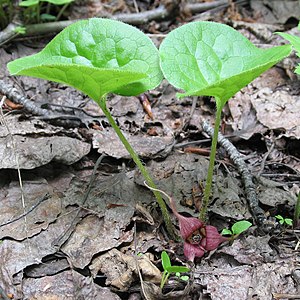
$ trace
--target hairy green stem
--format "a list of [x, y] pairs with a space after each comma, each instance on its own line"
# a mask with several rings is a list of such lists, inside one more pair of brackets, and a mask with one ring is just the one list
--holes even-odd
[[[153, 181], [150, 175], [146, 169], [136, 153], [126, 138], [123, 134], [118, 126], [106, 106], [106, 97], [102, 97], [100, 100], [99, 105], [104, 113], [110, 124], [116, 133], [126, 149], [139, 169], [146, 181], [149, 186], [155, 189], [157, 188]], [[155, 196], [160, 207], [167, 230], [171, 238], [177, 240], [177, 237], [175, 233], [174, 228], [169, 215], [166, 205], [159, 192], [152, 190]]]
[[57, 16], [55, 21], [58, 21], [61, 17], [66, 9], [68, 7], [69, 3], [65, 3], [67, 4], [64, 4], [62, 8], [60, 10]]
[[215, 120], [214, 133], [212, 141], [210, 156], [209, 166], [208, 171], [206, 182], [203, 199], [199, 218], [204, 222], [206, 221], [207, 217], [207, 211], [210, 200], [211, 194], [213, 175], [215, 160], [217, 145], [218, 136], [219, 128], [221, 122], [221, 118], [222, 108], [217, 106], [216, 118]]
[[300, 220], [300, 191], [297, 198], [296, 206], [295, 204], [294, 220], [293, 225], [294, 223], [294, 227], [298, 226], [298, 224]]

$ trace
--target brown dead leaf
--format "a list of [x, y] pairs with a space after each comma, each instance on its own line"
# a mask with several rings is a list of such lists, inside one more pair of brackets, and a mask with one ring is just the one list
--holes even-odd
[[46, 276], [39, 278], [31, 279], [33, 278], [28, 278], [24, 279], [23, 283], [24, 299], [33, 300], [62, 300], [85, 299], [96, 299], [117, 300], [121, 300], [116, 294], [112, 293], [109, 289], [100, 287], [93, 282], [92, 278], [84, 276], [74, 271], [66, 271], [53, 276]]
[[280, 90], [274, 92], [268, 88], [263, 88], [253, 95], [251, 102], [256, 112], [257, 120], [269, 129], [282, 130], [285, 136], [290, 137], [294, 137], [300, 140], [300, 103], [298, 95], [292, 95], [287, 92], [288, 91]]
[[251, 0], [250, 3], [251, 7], [257, 16], [257, 23], [280, 24], [285, 24], [287, 20], [293, 17], [298, 20], [300, 13], [300, 7], [298, 2], [293, 0], [277, 1], [271, 1]]
[[[128, 140], [139, 156], [146, 158], [152, 158], [162, 152], [166, 147], [172, 143], [174, 137], [145, 136], [140, 134], [138, 135], [129, 135], [125, 132], [124, 134]], [[99, 153], [105, 153], [110, 156], [117, 158], [124, 158], [128, 159], [131, 158], [127, 151], [119, 139], [114, 131], [110, 128], [106, 128], [106, 131], [94, 131], [93, 138], [93, 147], [97, 149]]]
[[16, 156], [17, 154], [19, 165], [21, 169], [32, 169], [49, 163], [54, 161], [69, 165], [76, 162], [89, 153], [91, 147], [88, 143], [81, 141], [79, 136], [75, 138], [64, 136], [68, 131], [60, 127], [52, 126], [39, 120], [32, 120], [20, 121], [17, 116], [13, 115], [5, 116], [5, 121], [8, 125], [11, 134], [13, 138], [14, 147], [13, 145], [11, 137], [5, 126], [0, 126], [0, 154], [2, 158], [0, 162], [0, 168], [10, 168], [17, 169]]
[[[41, 203], [31, 212], [26, 217], [26, 226], [25, 228], [24, 217], [10, 224], [0, 227], [0, 238], [9, 237], [18, 240], [23, 240], [27, 237], [30, 237], [46, 229], [50, 223], [54, 221], [61, 211], [61, 200], [53, 191], [52, 187], [48, 185], [47, 181], [41, 178], [35, 180], [23, 181], [23, 188], [25, 199], [25, 204], [26, 206], [25, 211], [27, 211], [38, 202], [48, 193], [50, 197]], [[2, 188], [2, 192], [0, 198], [0, 209], [2, 213], [0, 215], [0, 225], [16, 218], [24, 213], [24, 208], [22, 207], [20, 186], [18, 181], [12, 181], [9, 185]]]
[[159, 283], [161, 279], [161, 273], [159, 269], [151, 262], [147, 255], [143, 255], [139, 257], [134, 258], [133, 256], [124, 254], [116, 249], [113, 249], [108, 252], [94, 259], [90, 267], [91, 272], [94, 278], [99, 271], [107, 276], [106, 284], [113, 286], [121, 291], [126, 291], [130, 286], [132, 282], [138, 278], [138, 274], [136, 268], [136, 259], [143, 277], [146, 280], [155, 283]]
[[[7, 239], [3, 239], [0, 249], [0, 287], [8, 287], [10, 288], [6, 291], [15, 295], [20, 295], [22, 287], [20, 286], [21, 280], [18, 276], [20, 273], [22, 279], [23, 270], [29, 266], [41, 263], [44, 257], [56, 252], [57, 250], [52, 244], [55, 240], [63, 231], [66, 226], [74, 218], [74, 214], [69, 212], [63, 215], [53, 223], [49, 224], [47, 229], [32, 237], [21, 242]], [[12, 283], [7, 286], [8, 282]], [[20, 297], [15, 299], [21, 299]]]
[[[114, 248], [125, 242], [130, 242], [133, 237], [133, 230], [125, 232], [120, 228], [120, 224], [114, 220], [110, 220], [107, 218], [100, 218], [94, 215], [89, 215], [82, 220], [78, 225], [70, 238], [62, 248], [62, 251], [67, 254], [71, 262], [74, 267], [83, 269], [85, 267], [89, 264], [95, 254]], [[120, 210], [125, 208], [119, 207]]]

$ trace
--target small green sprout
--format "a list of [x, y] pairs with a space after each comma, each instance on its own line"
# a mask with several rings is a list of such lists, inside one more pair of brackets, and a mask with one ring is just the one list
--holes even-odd
[[176, 272], [176, 274], [175, 275], [179, 278], [184, 281], [188, 281], [189, 280], [189, 276], [185, 275], [181, 276], [180, 272]]
[[289, 218], [285, 218], [280, 215], [276, 215], [275, 217], [281, 225], [283, 225], [292, 226], [293, 224], [293, 220]]
[[[70, 3], [74, 1], [75, 0], [25, 0], [19, 2], [19, 6], [24, 8], [25, 9], [24, 13], [25, 21], [31, 23], [35, 20], [38, 24], [41, 21], [58, 21]], [[51, 5], [60, 6], [58, 14], [55, 16], [49, 14], [50, 8]], [[46, 13], [41, 14], [41, 11], [45, 10], [46, 8]], [[43, 4], [43, 3], [48, 3], [44, 5]]]
[[18, 26], [14, 29], [15, 33], [20, 34], [25, 34], [26, 32], [26, 28], [22, 26]]
[[252, 226], [252, 223], [248, 221], [243, 220], [237, 222], [232, 225], [231, 230], [227, 229], [223, 229], [221, 233], [223, 235], [230, 235], [232, 240], [238, 237], [241, 233], [245, 231], [250, 227]]
[[160, 287], [162, 290], [164, 286], [168, 280], [170, 274], [175, 273], [176, 276], [185, 281], [186, 281], [190, 278], [187, 276], [181, 276], [181, 273], [189, 272], [191, 270], [187, 267], [183, 266], [172, 266], [171, 263], [169, 256], [166, 251], [164, 251], [161, 253], [162, 265], [164, 270], [161, 281]]

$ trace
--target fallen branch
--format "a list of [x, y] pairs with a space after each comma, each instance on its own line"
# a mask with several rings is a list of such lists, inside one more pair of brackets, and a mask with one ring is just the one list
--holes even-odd
[[45, 195], [37, 201], [37, 203], [33, 205], [30, 209], [24, 212], [24, 213], [13, 219], [4, 223], [0, 224], [0, 227], [2, 227], [13, 223], [25, 217], [26, 216], [36, 208], [43, 202], [48, 199], [49, 199], [49, 194], [47, 194]]
[[14, 8], [11, 22], [5, 29], [0, 32], [0, 46], [2, 46], [2, 41], [5, 43], [15, 38], [20, 34], [16, 32], [16, 28], [22, 25], [21, 19], [20, 16], [20, 12], [21, 6], [20, 8], [19, 3], [22, 1], [20, 0], [13, 0], [12, 3], [12, 4]]
[[[246, 164], [240, 154], [232, 143], [220, 133], [218, 135], [218, 142], [227, 152], [231, 160], [233, 161], [241, 175], [245, 190], [246, 194], [246, 198], [251, 212], [255, 220], [258, 225], [267, 225], [267, 221], [263, 209], [259, 207], [259, 203], [257, 198], [255, 185], [253, 182], [253, 177], [248, 169]], [[214, 130], [208, 123], [209, 122], [203, 121], [202, 126], [203, 130], [211, 136], [213, 136]]]
[[[187, 12], [193, 15], [217, 9], [226, 9], [229, 5], [228, 0], [218, 0], [206, 3], [193, 3], [182, 5], [180, 5], [180, 1], [172, 1], [167, 5], [161, 5], [157, 8], [147, 11], [138, 13], [126, 14], [119, 14], [108, 16], [104, 16], [133, 25], [141, 25], [149, 23], [151, 21], [160, 21], [170, 19], [175, 19], [182, 12]], [[24, 37], [40, 35], [51, 33], [58, 33], [66, 27], [78, 21], [79, 20], [70, 20], [66, 21], [62, 21], [29, 25], [24, 26], [25, 30], [25, 34], [19, 34], [15, 32], [16, 27], [22, 25], [13, 22], [6, 27], [0, 34], [0, 46], [17, 37]], [[239, 0], [234, 4], [242, 4], [248, 1], [245, 0]], [[97, 17], [103, 17], [101, 14]]]
[[[69, 108], [68, 110], [70, 114], [64, 112], [64, 108], [61, 106], [61, 112], [55, 111], [55, 113], [49, 109], [42, 108], [38, 106], [32, 101], [25, 96], [21, 94], [19, 90], [14, 87], [12, 83], [8, 83], [0, 79], [0, 93], [6, 96], [10, 100], [17, 104], [22, 105], [25, 110], [33, 115], [39, 116], [38, 118], [45, 121], [57, 126], [61, 126], [69, 128], [76, 128], [82, 126], [88, 127], [95, 122], [100, 122], [99, 116], [92, 116], [87, 113], [82, 109], [78, 108]], [[82, 114], [82, 116], [76, 115], [75, 111], [80, 111]]]

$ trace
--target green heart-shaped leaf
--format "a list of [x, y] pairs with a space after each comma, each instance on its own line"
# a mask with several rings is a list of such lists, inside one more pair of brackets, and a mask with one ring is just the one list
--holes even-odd
[[248, 228], [252, 226], [252, 223], [248, 222], [249, 221], [241, 220], [243, 221], [239, 221], [232, 225], [231, 230], [232, 228], [232, 233], [236, 235], [237, 234], [239, 234], [247, 230]]
[[8, 68], [12, 75], [24, 75], [31, 76], [68, 84], [82, 91], [97, 101], [106, 93], [113, 92], [123, 95], [137, 95], [149, 89], [155, 88], [162, 80], [162, 74], [160, 70], [158, 51], [150, 39], [143, 33], [137, 29], [129, 25], [117, 21], [106, 19], [92, 18], [94, 19], [84, 20], [71, 25], [65, 29], [59, 34], [39, 53], [31, 56], [18, 59], [8, 64]]
[[169, 82], [176, 87], [186, 91], [181, 97], [191, 95], [202, 95], [213, 96], [217, 99], [217, 103], [221, 108], [226, 102], [230, 98], [243, 87], [280, 60], [291, 53], [291, 46], [287, 45], [272, 48], [264, 50], [256, 47], [240, 33], [227, 25], [211, 22], [194, 22], [182, 26], [170, 32], [160, 46], [161, 67], [164, 75]]

